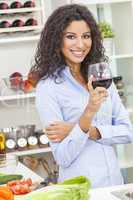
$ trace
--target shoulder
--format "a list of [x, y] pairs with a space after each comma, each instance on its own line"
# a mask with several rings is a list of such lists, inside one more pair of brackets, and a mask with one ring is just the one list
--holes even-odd
[[53, 90], [55, 86], [55, 83], [53, 79], [52, 78], [48, 78], [44, 80], [42, 78], [38, 83], [36, 88], [36, 92], [37, 92], [44, 91], [42, 92], [46, 91]]

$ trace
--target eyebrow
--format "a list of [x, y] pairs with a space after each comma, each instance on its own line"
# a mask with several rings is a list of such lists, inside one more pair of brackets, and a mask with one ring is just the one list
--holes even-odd
[[[64, 34], [72, 34], [76, 35], [76, 33], [72, 32], [64, 32]], [[84, 34], [88, 34], [89, 33], [90, 34], [92, 32], [88, 31], [83, 33]]]

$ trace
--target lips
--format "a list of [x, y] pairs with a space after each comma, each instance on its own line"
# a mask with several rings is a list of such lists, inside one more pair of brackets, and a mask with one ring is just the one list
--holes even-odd
[[79, 58], [84, 57], [85, 53], [85, 51], [83, 51], [71, 50], [71, 51], [74, 56]]

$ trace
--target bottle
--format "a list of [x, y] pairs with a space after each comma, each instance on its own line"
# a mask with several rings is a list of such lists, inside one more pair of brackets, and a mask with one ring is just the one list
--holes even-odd
[[25, 26], [36, 26], [38, 24], [36, 19], [31, 18], [29, 19], [25, 22]]
[[10, 22], [5, 20], [6, 21], [1, 21], [0, 24], [0, 28], [9, 28], [11, 26]]
[[122, 76], [118, 76], [113, 78], [114, 82], [116, 85], [117, 89], [123, 89], [124, 88], [124, 84]]
[[5, 136], [5, 132], [4, 134], [3, 129], [1, 129], [0, 132], [0, 165], [2, 161], [5, 160], [6, 156], [6, 152], [5, 139], [6, 141]]
[[14, 22], [13, 20], [12, 27], [23, 27], [24, 26], [24, 22], [22, 20], [18, 19], [17, 18]]
[[27, 146], [27, 142], [26, 138], [22, 137], [17, 140], [17, 144], [19, 149], [25, 149]]
[[25, 135], [25, 126], [22, 125], [17, 127], [17, 132], [16, 130], [17, 134], [17, 144], [18, 150], [23, 150], [27, 149], [27, 137]]
[[35, 7], [35, 2], [33, 1], [27, 1], [25, 2], [23, 7], [26, 7], [24, 8], [29, 7]]
[[22, 8], [22, 6], [21, 2], [17, 1], [15, 1], [11, 3], [10, 7], [11, 9], [15, 9]]
[[29, 136], [27, 140], [28, 140], [28, 142], [29, 148], [33, 148], [37, 147], [38, 141], [37, 137], [33, 135], [31, 136]]
[[48, 147], [49, 145], [49, 140], [45, 133], [41, 131], [40, 131], [37, 133], [39, 141], [39, 146], [42, 147]]
[[8, 9], [9, 7], [7, 3], [3, 2], [1, 3], [0, 4], [0, 10]]
[[16, 148], [16, 128], [10, 127], [12, 128], [7, 128], [6, 134], [7, 132], [6, 143], [6, 147], [7, 151], [14, 151]]

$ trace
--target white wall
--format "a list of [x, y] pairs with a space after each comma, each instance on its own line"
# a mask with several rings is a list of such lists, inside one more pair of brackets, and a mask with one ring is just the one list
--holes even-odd
[[37, 42], [33, 41], [29, 41], [31, 42], [20, 42], [5, 44], [0, 44], [0, 78], [5, 77], [7, 77], [12, 73], [16, 71], [18, 71], [22, 73], [23, 75], [27, 75], [28, 72], [31, 66], [31, 62], [33, 59], [35, 52], [37, 44]]

